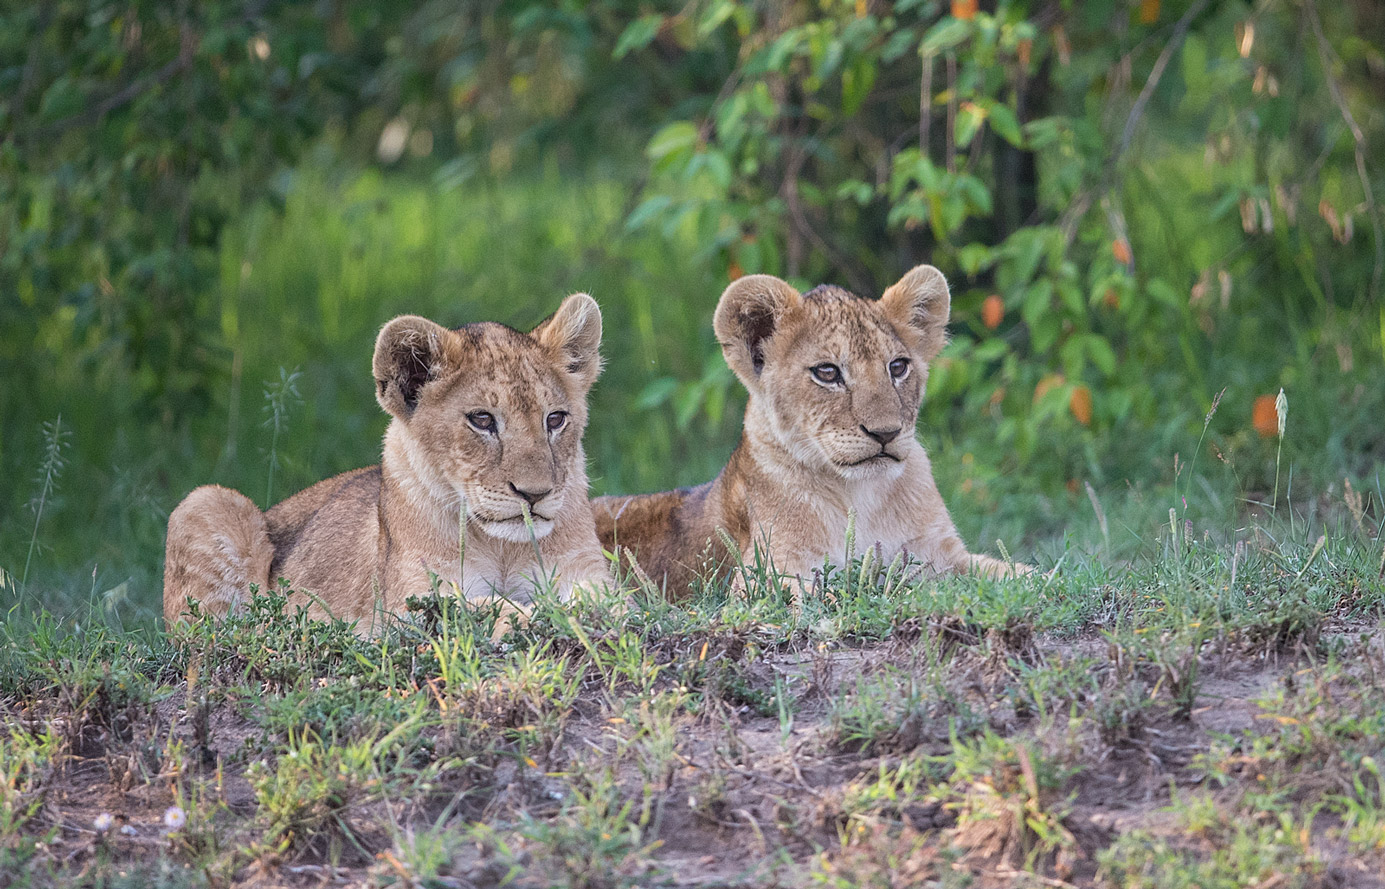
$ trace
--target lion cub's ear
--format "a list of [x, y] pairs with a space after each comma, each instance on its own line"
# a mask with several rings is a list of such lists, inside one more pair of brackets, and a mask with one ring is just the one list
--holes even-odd
[[918, 265], [882, 295], [880, 305], [885, 315], [902, 332], [911, 332], [916, 339], [924, 359], [930, 361], [937, 356], [946, 343], [946, 327], [950, 310], [950, 296], [946, 280], [939, 270], [929, 265]]
[[801, 303], [802, 298], [798, 291], [786, 282], [771, 275], [757, 274], [740, 277], [726, 289], [720, 299], [714, 317], [714, 331], [729, 365], [744, 381], [758, 376], [764, 367], [764, 343], [778, 328], [786, 312]]
[[589, 294], [577, 293], [566, 298], [555, 313], [537, 325], [531, 333], [532, 338], [551, 353], [558, 365], [577, 382], [582, 390], [589, 389], [600, 373], [601, 361], [599, 350], [602, 334], [602, 315], [597, 303]]
[[377, 389], [377, 400], [388, 413], [401, 419], [408, 419], [417, 406], [421, 391], [426, 383], [440, 375], [444, 360], [446, 339], [452, 333], [440, 325], [418, 316], [401, 316], [387, 323], [378, 336], [373, 359], [373, 371]]

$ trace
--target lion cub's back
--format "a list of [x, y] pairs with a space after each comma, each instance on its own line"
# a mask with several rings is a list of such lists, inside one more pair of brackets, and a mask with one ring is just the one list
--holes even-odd
[[379, 503], [382, 484], [381, 467], [373, 466], [340, 474], [307, 488], [270, 509], [266, 514], [269, 536], [276, 552], [269, 576], [272, 584], [283, 576], [295, 590], [311, 592], [321, 597], [334, 614], [348, 618], [368, 616], [375, 592], [377, 556], [381, 554]]
[[704, 521], [703, 506], [712, 484], [707, 483], [696, 487], [641, 495], [609, 495], [593, 499], [591, 503], [599, 540], [605, 550], [614, 551], [616, 546], [634, 553], [643, 571], [658, 585], [665, 586], [670, 595], [679, 598], [686, 594], [689, 585], [699, 574], [703, 567], [690, 553], [704, 554], [716, 530]]

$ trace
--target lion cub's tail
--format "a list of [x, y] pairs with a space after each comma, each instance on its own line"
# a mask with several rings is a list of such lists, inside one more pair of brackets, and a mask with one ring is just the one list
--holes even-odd
[[171, 514], [168, 527], [164, 576], [164, 617], [170, 626], [184, 614], [189, 598], [197, 601], [203, 612], [222, 617], [246, 600], [251, 583], [267, 590], [274, 551], [263, 512], [245, 495], [224, 487], [209, 485], [193, 490]]

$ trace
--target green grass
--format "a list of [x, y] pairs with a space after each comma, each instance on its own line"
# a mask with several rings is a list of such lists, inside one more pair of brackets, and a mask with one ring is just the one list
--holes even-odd
[[531, 623], [492, 641], [496, 612], [429, 597], [372, 640], [290, 608], [280, 591], [257, 596], [246, 614], [223, 623], [193, 622], [168, 636], [93, 623], [77, 633], [42, 615], [0, 627], [0, 855], [32, 885], [61, 885], [79, 872], [99, 886], [146, 878], [172, 885], [216, 884], [252, 871], [275, 885], [329, 871], [373, 885], [655, 886], [713, 877], [721, 885], [888, 886], [895, 873], [952, 885], [1058, 880], [1077, 886], [1327, 885], [1355, 864], [1385, 864], [1382, 804], [1382, 547], [1377, 527], [1358, 530], [1350, 518], [1327, 533], [1282, 519], [1251, 525], [1231, 547], [1188, 537], [1181, 528], [1150, 539], [1120, 570], [1071, 550], [1056, 574], [1001, 582], [970, 578], [893, 580], [862, 562], [828, 576], [822, 594], [796, 602], [755, 572], [742, 598], [719, 585], [682, 607], [613, 592], [572, 607], [541, 596]]

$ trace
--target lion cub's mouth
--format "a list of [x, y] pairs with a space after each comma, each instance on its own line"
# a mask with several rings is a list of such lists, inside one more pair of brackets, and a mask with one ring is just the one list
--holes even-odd
[[488, 518], [476, 517], [481, 528], [489, 535], [512, 542], [523, 543], [547, 537], [556, 527], [554, 520], [540, 513], [532, 513], [532, 523], [526, 523], [522, 514], [503, 518]]
[[[523, 514], [513, 516], [501, 519], [492, 519], [486, 520], [491, 523], [496, 524], [511, 524], [522, 525], [526, 522]], [[536, 512], [532, 512], [531, 516], [532, 522], [553, 522], [552, 518], [546, 515]]]
[[844, 467], [856, 467], [866, 465], [872, 465], [877, 462], [887, 459], [894, 462], [901, 462], [901, 458], [883, 449], [879, 452], [856, 461], [848, 462], [838, 461], [838, 465]]

